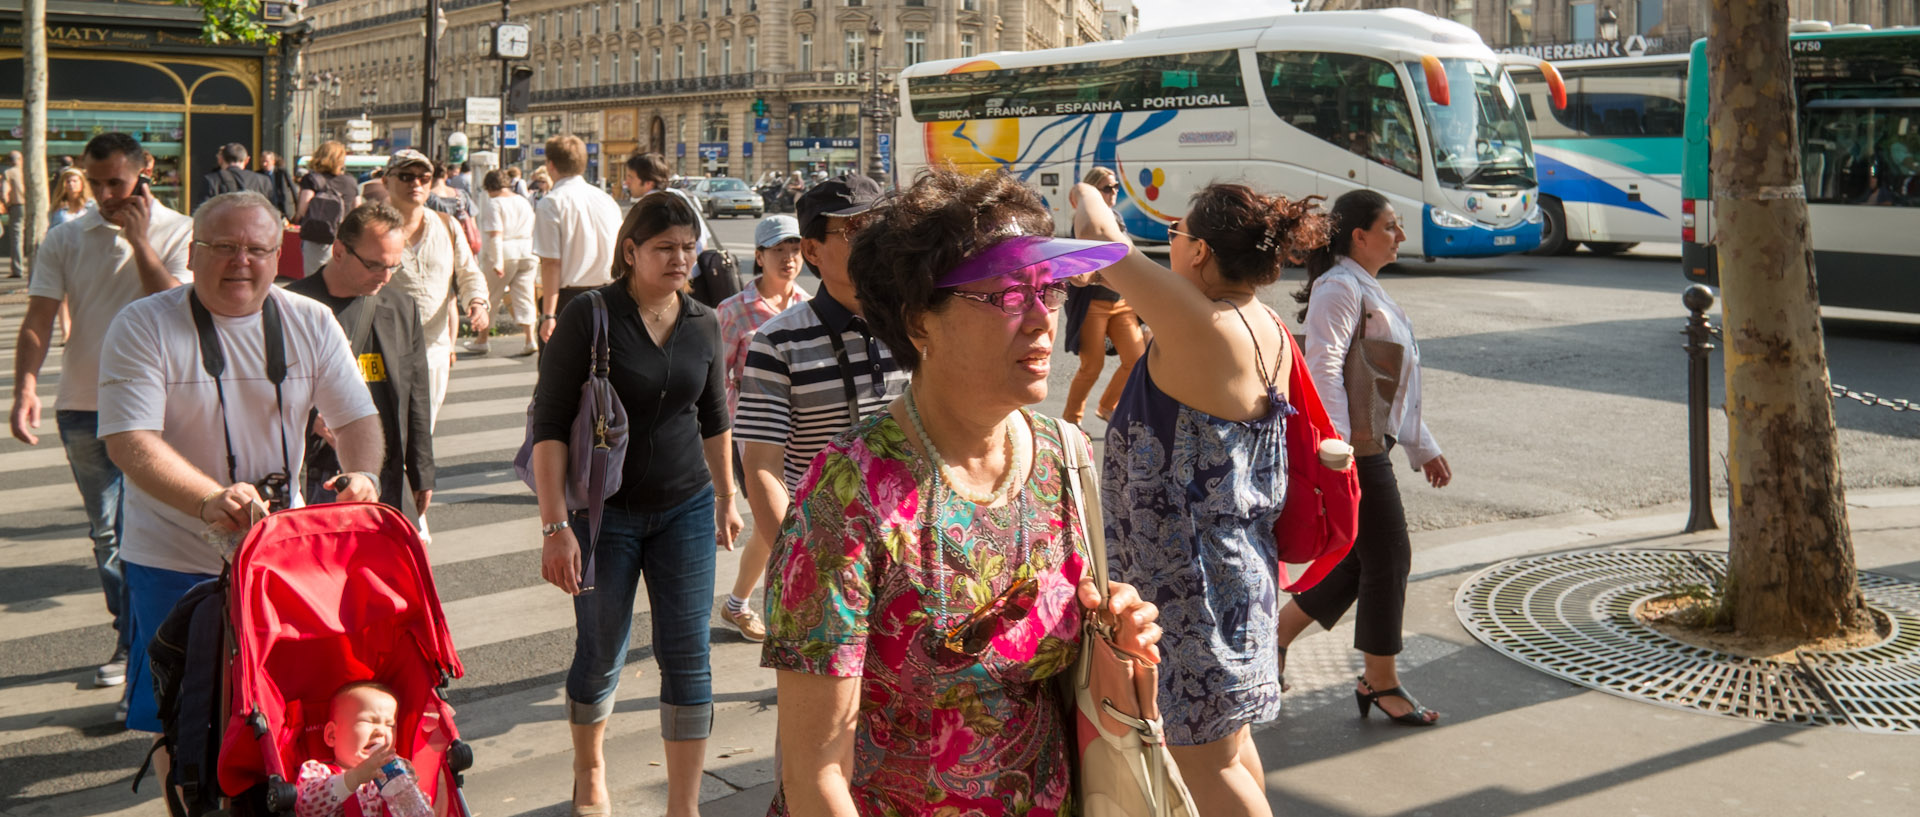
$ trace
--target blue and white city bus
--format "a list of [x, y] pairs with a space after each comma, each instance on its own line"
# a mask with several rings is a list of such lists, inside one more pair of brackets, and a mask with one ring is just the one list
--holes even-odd
[[1548, 83], [1539, 72], [1516, 66], [1512, 73], [1529, 125], [1538, 166], [1543, 233], [1539, 254], [1559, 254], [1584, 243], [1590, 251], [1602, 254], [1622, 252], [1641, 242], [1676, 243], [1680, 238], [1681, 204], [1680, 185], [1683, 160], [1688, 54], [1556, 62], [1569, 102], [1562, 110], [1551, 107]]
[[1517, 93], [1503, 66], [1531, 58], [1495, 55], [1469, 27], [1405, 9], [1300, 14], [1144, 31], [1121, 40], [1043, 51], [995, 54], [918, 64], [901, 72], [903, 107], [896, 148], [902, 180], [929, 164], [1014, 173], [1044, 195], [1063, 228], [1071, 221], [1065, 193], [1086, 171], [1098, 165], [1115, 169], [1123, 185], [1118, 208], [1123, 224], [1136, 239], [1161, 243], [1195, 191], [1214, 181], [1238, 181], [1293, 197], [1336, 195], [1367, 187], [1389, 196], [1409, 233], [1406, 253], [1437, 257], [1487, 256], [1530, 250], [1540, 241], [1534, 157]]

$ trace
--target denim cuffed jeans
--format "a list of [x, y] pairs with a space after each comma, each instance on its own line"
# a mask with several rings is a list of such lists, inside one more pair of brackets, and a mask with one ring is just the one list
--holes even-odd
[[122, 473], [109, 457], [104, 443], [96, 436], [98, 413], [94, 411], [61, 410], [56, 412], [56, 422], [89, 523], [94, 557], [101, 584], [117, 636], [117, 647], [129, 647], [131, 634], [127, 619], [127, 589], [118, 552], [123, 481]]
[[[628, 511], [610, 506], [605, 509], [596, 554], [593, 591], [574, 597], [577, 633], [575, 655], [566, 681], [569, 721], [576, 724], [600, 723], [610, 715], [628, 649], [639, 581], [645, 579], [651, 613], [654, 657], [661, 674], [661, 736], [669, 741], [706, 740], [712, 727], [712, 702], [709, 638], [715, 586], [715, 493], [710, 485], [678, 506], [655, 512]], [[586, 511], [573, 512], [570, 525], [584, 552], [591, 538]]]

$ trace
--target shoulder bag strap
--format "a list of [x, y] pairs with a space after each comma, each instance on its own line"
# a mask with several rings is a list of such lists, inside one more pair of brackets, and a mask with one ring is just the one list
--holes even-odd
[[[1058, 425], [1063, 432], [1063, 446], [1065, 450], [1067, 482], [1084, 531], [1082, 554], [1086, 559], [1104, 607], [1109, 598], [1103, 514], [1097, 487], [1099, 483], [1093, 465], [1084, 450], [1090, 444], [1086, 433], [1077, 426], [1063, 422]], [[1087, 485], [1095, 486], [1095, 490], [1089, 491]]]
[[357, 359], [371, 351], [371, 325], [376, 306], [369, 296], [357, 296], [353, 307], [358, 309], [349, 339], [353, 353]]
[[840, 333], [831, 328], [820, 314], [817, 306], [810, 300], [809, 307], [822, 322], [834, 351], [842, 382], [850, 423], [857, 423], [860, 418], [858, 399], [858, 391], [852, 372], [849, 355]]
[[585, 293], [592, 307], [594, 327], [594, 347], [589, 378], [594, 384], [593, 391], [595, 402], [592, 408], [595, 427], [594, 443], [590, 451], [588, 505], [590, 532], [582, 565], [581, 584], [583, 592], [590, 589], [594, 581], [597, 540], [601, 532], [611, 448], [606, 438], [607, 426], [611, 421], [610, 345], [608, 333], [608, 309], [600, 291], [596, 289]]

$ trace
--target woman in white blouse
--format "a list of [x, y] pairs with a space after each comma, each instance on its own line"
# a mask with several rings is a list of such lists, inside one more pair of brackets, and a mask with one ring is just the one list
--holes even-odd
[[[1406, 236], [1395, 211], [1381, 193], [1359, 189], [1339, 197], [1331, 209], [1332, 241], [1308, 259], [1309, 284], [1295, 297], [1304, 303], [1306, 365], [1328, 413], [1343, 437], [1355, 444], [1361, 492], [1358, 533], [1351, 553], [1318, 585], [1296, 596], [1279, 614], [1280, 659], [1283, 673], [1287, 646], [1314, 621], [1330, 629], [1357, 601], [1354, 646], [1364, 654], [1364, 670], [1354, 693], [1363, 718], [1376, 706], [1395, 722], [1412, 726], [1433, 726], [1441, 717], [1402, 689], [1397, 673], [1411, 552], [1403, 506], [1388, 455], [1395, 446], [1402, 448], [1411, 466], [1438, 489], [1452, 480], [1449, 465], [1422, 419], [1419, 351], [1406, 315], [1376, 279], [1380, 270], [1395, 259]], [[1371, 440], [1355, 439], [1343, 369], [1350, 347], [1359, 333], [1399, 345], [1403, 352], [1396, 391], [1384, 427], [1375, 429]]]

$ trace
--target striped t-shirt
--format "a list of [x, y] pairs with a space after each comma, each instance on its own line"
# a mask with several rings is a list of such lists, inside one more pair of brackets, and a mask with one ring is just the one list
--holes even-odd
[[845, 348], [861, 416], [879, 411], [905, 391], [907, 374], [899, 370], [886, 346], [868, 333], [865, 321], [837, 302], [823, 286], [811, 301], [796, 304], [763, 323], [753, 338], [739, 385], [739, 403], [733, 428], [735, 440], [784, 446], [783, 482], [792, 493], [814, 458], [835, 436], [852, 427], [856, 418], [848, 416], [846, 385], [829, 333], [837, 330]]

